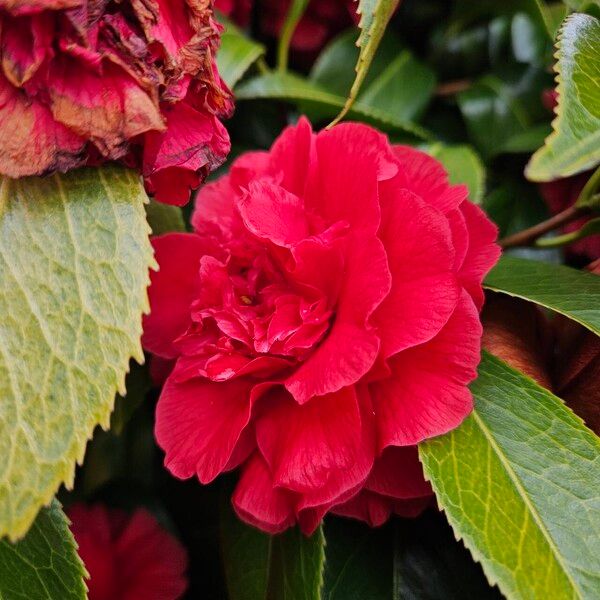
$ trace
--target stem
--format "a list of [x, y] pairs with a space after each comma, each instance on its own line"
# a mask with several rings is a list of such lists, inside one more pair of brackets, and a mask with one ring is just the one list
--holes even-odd
[[597, 190], [600, 185], [600, 167], [595, 170], [595, 171], [589, 178], [581, 192], [576, 202], [576, 206], [593, 206], [595, 203], [595, 195]]
[[285, 21], [280, 34], [277, 51], [277, 68], [280, 73], [284, 73], [287, 69], [290, 43], [295, 29], [303, 15], [309, 0], [293, 0], [287, 13]]
[[538, 238], [545, 234], [591, 213], [591, 208], [584, 206], [571, 206], [551, 218], [522, 231], [506, 237], [499, 241], [500, 246], [504, 249], [516, 247], [528, 246], [532, 246]]
[[471, 80], [467, 79], [463, 79], [459, 80], [454, 80], [439, 84], [434, 92], [438, 96], [451, 96], [466, 90], [470, 88], [472, 84]]

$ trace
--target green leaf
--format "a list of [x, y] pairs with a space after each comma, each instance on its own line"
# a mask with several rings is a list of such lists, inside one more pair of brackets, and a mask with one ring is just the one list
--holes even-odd
[[592, 16], [581, 14], [573, 14], [566, 19], [559, 33], [557, 59], [556, 63], [558, 100], [557, 115], [552, 124], [554, 130], [540, 149], [533, 155], [525, 171], [527, 177], [534, 181], [547, 181], [575, 174], [592, 168], [600, 162], [600, 63], [600, 22]]
[[360, 104], [386, 113], [404, 121], [415, 121], [421, 116], [434, 93], [436, 81], [435, 74], [430, 68], [416, 60], [408, 50], [404, 50], [396, 57], [370, 86], [362, 92], [357, 100]]
[[176, 206], [170, 205], [154, 200], [150, 200], [145, 206], [147, 220], [153, 235], [160, 235], [174, 231], [185, 231], [185, 224], [182, 212], [180, 208]]
[[[505, 152], [527, 152], [537, 149], [549, 131], [549, 126], [542, 124], [537, 126], [522, 98], [516, 93], [519, 87], [510, 85], [493, 75], [488, 75], [457, 96], [460, 109], [464, 116], [471, 139], [484, 158], [488, 159]], [[537, 77], [537, 71], [531, 71], [532, 77]]]
[[480, 204], [482, 199], [485, 188], [485, 168], [479, 156], [470, 146], [466, 145], [449, 146], [440, 143], [436, 143], [426, 147], [426, 151], [441, 162], [444, 166], [449, 175], [449, 179], [452, 184], [466, 184], [469, 190], [469, 199], [476, 204]]
[[420, 517], [413, 519], [396, 519], [391, 523], [395, 525], [394, 556], [394, 600], [410, 599], [445, 600], [501, 600], [502, 596], [496, 588], [489, 585], [479, 565], [473, 561], [471, 556], [462, 543], [457, 540], [441, 512], [427, 509]]
[[360, 50], [355, 69], [356, 77], [341, 111], [334, 121], [332, 125], [342, 119], [349, 111], [356, 99], [357, 95], [366, 76], [370, 65], [390, 19], [399, 4], [399, 0], [358, 0], [357, 12], [360, 16], [359, 28], [361, 32], [356, 43]]
[[131, 356], [141, 363], [144, 359], [140, 343], [142, 311], [147, 310], [148, 267], [154, 265], [144, 210], [146, 196], [137, 174], [118, 167], [98, 169], [85, 169], [45, 178], [4, 179], [0, 185], [0, 352], [0, 454], [5, 458], [0, 473], [0, 534], [16, 539], [25, 533], [42, 505], [48, 504], [61, 483], [72, 486], [75, 464], [83, 459], [86, 443], [96, 425], [108, 426], [116, 392], [125, 395], [125, 377]]
[[252, 64], [260, 57], [264, 54], [265, 50], [264, 46], [248, 38], [237, 28], [230, 22], [221, 17], [218, 19], [225, 26], [225, 30], [221, 36], [220, 46], [216, 56], [216, 59], [219, 72], [224, 81], [232, 90]]
[[[278, 99], [298, 103], [307, 103], [317, 108], [322, 115], [329, 114], [335, 114], [344, 104], [343, 97], [332, 93], [301, 77], [287, 73], [271, 73], [251, 79], [237, 88], [236, 95], [238, 100], [263, 98], [268, 99]], [[371, 123], [387, 131], [396, 131], [409, 134], [420, 139], [430, 139], [430, 135], [426, 130], [410, 122], [400, 119], [393, 115], [367, 105], [357, 102], [350, 111], [349, 115], [359, 120]]]
[[275, 536], [270, 536], [241, 522], [226, 503], [221, 513], [221, 545], [229, 600], [321, 600], [320, 590], [323, 584], [324, 554], [324, 539], [321, 527], [309, 538], [305, 536], [296, 528]]
[[42, 509], [25, 538], [13, 544], [4, 539], [0, 540], [0, 597], [4, 600], [83, 600], [87, 599], [86, 587], [84, 583], [85, 569], [76, 551], [77, 546], [68, 526], [68, 520], [55, 499], [48, 508]]
[[419, 450], [426, 476], [431, 481], [439, 504], [444, 510], [455, 532], [482, 565], [489, 580], [497, 584], [508, 598], [595, 599], [600, 592], [600, 440], [556, 397], [525, 376], [485, 352], [477, 380], [471, 385], [476, 405], [474, 411], [455, 431], [420, 444]]
[[576, 321], [600, 336], [600, 278], [596, 275], [564, 266], [545, 263], [513, 257], [503, 256], [485, 280], [484, 286], [489, 289], [525, 299], [562, 314], [571, 319]]
[[324, 527], [326, 559], [322, 600], [391, 600], [393, 592], [393, 529], [389, 525], [373, 529], [362, 523], [335, 517], [327, 517]]

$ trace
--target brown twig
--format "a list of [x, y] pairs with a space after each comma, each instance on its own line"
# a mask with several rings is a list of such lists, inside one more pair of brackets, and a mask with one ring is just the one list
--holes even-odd
[[472, 81], [468, 79], [464, 79], [460, 80], [457, 80], [440, 83], [435, 90], [435, 94], [438, 96], [451, 96], [458, 93], [466, 90], [472, 85]]
[[580, 218], [588, 215], [591, 211], [590, 207], [580, 206], [581, 207], [572, 206], [552, 217], [527, 229], [506, 237], [499, 241], [500, 246], [504, 249], [516, 247], [531, 246], [537, 239], [545, 234]]

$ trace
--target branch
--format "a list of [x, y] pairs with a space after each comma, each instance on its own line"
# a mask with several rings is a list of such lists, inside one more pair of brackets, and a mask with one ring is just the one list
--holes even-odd
[[532, 246], [538, 238], [549, 232], [588, 215], [592, 212], [590, 207], [582, 206], [571, 206], [551, 218], [522, 231], [506, 237], [499, 241], [500, 246], [504, 249], [516, 247]]

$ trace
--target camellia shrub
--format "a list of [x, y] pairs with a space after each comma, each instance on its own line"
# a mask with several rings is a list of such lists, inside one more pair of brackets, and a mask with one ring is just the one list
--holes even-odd
[[199, 598], [239, 600], [598, 599], [600, 585], [600, 11], [593, 1], [480, 2], [424, 0], [0, 0], [0, 571], [2, 600], [167, 600]]

